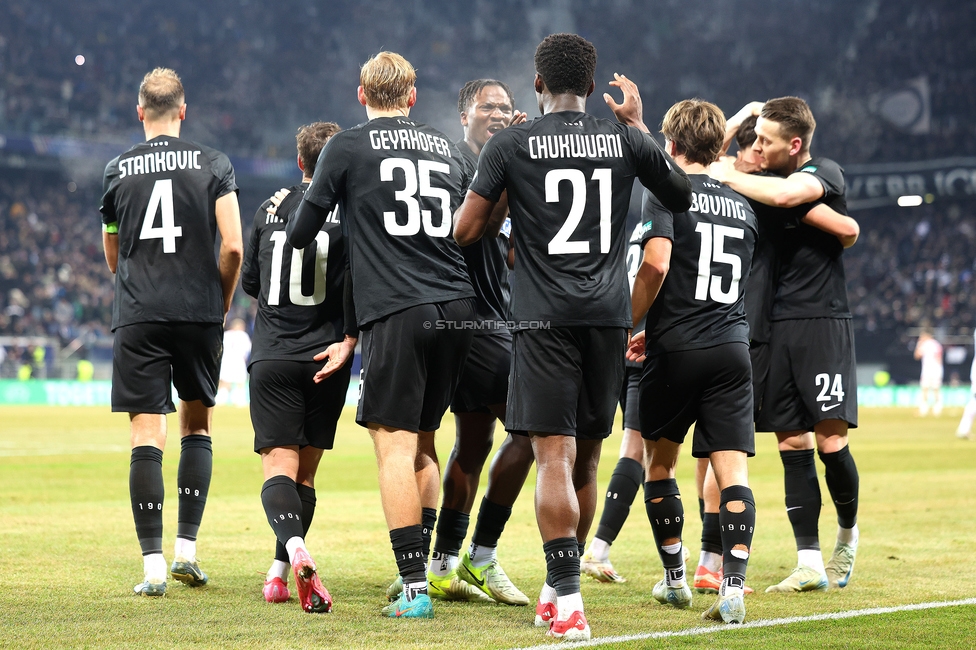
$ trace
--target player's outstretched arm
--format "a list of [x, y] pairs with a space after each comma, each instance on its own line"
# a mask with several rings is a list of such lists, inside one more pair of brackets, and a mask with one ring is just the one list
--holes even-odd
[[485, 198], [473, 191], [468, 190], [463, 202], [454, 215], [454, 240], [462, 247], [467, 246], [480, 240], [484, 235], [497, 203]]
[[230, 309], [241, 269], [243, 257], [243, 240], [239, 204], [236, 192], [230, 192], [217, 199], [215, 206], [215, 213], [217, 225], [221, 238], [218, 262], [224, 301], [224, 314]]
[[725, 157], [711, 164], [708, 169], [708, 175], [718, 181], [727, 185], [737, 192], [751, 199], [770, 206], [788, 208], [815, 201], [824, 196], [825, 192], [823, 185], [811, 174], [792, 174], [786, 178], [752, 175], [735, 170], [734, 160]]
[[845, 249], [854, 245], [859, 235], [859, 224], [849, 216], [841, 214], [824, 204], [817, 204], [810, 210], [802, 220], [805, 223], [837, 237]]
[[103, 246], [105, 258], [110, 271], [115, 274], [117, 269], [119, 249], [119, 239], [117, 233], [111, 233], [103, 230]]

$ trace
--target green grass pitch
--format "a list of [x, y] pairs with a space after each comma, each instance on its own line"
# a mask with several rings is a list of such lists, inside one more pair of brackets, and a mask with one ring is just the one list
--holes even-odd
[[[262, 577], [273, 555], [274, 540], [259, 501], [262, 476], [246, 409], [219, 408], [214, 415], [214, 477], [197, 551], [212, 584], [194, 591], [173, 581], [164, 599], [137, 598], [130, 589], [141, 579], [141, 562], [128, 499], [128, 420], [101, 408], [5, 407], [0, 416], [0, 645], [13, 648], [85, 647], [372, 648], [397, 647], [502, 648], [546, 643], [543, 631], [532, 626], [533, 609], [436, 602], [434, 621], [397, 621], [379, 617], [385, 587], [396, 574], [376, 487], [376, 467], [367, 433], [354, 424], [351, 409], [343, 414], [335, 450], [325, 455], [317, 480], [318, 508], [307, 543], [336, 602], [332, 615], [306, 615], [293, 597], [286, 605], [266, 605], [261, 596]], [[783, 595], [761, 593], [791, 570], [796, 557], [783, 503], [781, 468], [772, 435], [757, 436], [758, 456], [750, 462], [751, 483], [757, 499], [758, 524], [747, 582], [758, 591], [747, 599], [747, 621], [972, 598], [976, 592], [976, 442], [956, 440], [953, 431], [960, 412], [949, 409], [941, 419], [919, 419], [909, 410], [863, 409], [861, 428], [852, 433], [852, 449], [861, 473], [860, 512], [861, 544], [854, 578], [848, 588], [813, 594]], [[779, 648], [783, 647], [976, 648], [976, 606], [970, 605], [732, 631], [716, 625], [716, 633], [620, 643], [617, 647]], [[583, 577], [583, 595], [594, 638], [695, 629], [711, 597], [696, 595], [693, 608], [681, 612], [654, 603], [649, 592], [661, 571], [644, 511], [639, 501], [611, 552], [615, 568], [629, 579], [624, 585], [604, 585]], [[499, 556], [510, 577], [534, 600], [544, 577], [544, 564], [532, 507], [533, 473], [500, 543]], [[165, 462], [166, 490], [164, 551], [171, 561], [177, 506], [175, 479], [179, 444], [173, 419]], [[700, 527], [695, 511], [692, 459], [686, 455], [678, 471], [689, 517], [684, 538], [696, 558]], [[827, 555], [832, 547], [835, 522], [825, 485], [820, 537]], [[604, 488], [616, 462], [619, 432], [605, 443], [599, 483]], [[442, 460], [453, 442], [453, 423], [448, 416], [438, 437]]]

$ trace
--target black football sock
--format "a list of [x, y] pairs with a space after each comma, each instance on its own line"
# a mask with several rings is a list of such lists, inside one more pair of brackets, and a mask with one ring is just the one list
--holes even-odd
[[[302, 503], [302, 521], [303, 533], [302, 537], [306, 538], [315, 513], [316, 501], [316, 493], [314, 488], [301, 484], [297, 484], [297, 490]], [[275, 559], [286, 563], [289, 561], [287, 551], [284, 546], [280, 542], [276, 542], [276, 548]]]
[[787, 513], [793, 529], [797, 550], [820, 550], [818, 523], [822, 504], [813, 450], [780, 451], [784, 472], [785, 498]]
[[[423, 526], [420, 524], [395, 529], [390, 531], [390, 538], [397, 565], [404, 587], [404, 594], [407, 601], [411, 600], [419, 593], [427, 594], [426, 575], [426, 565], [424, 551]], [[418, 586], [422, 583], [423, 587]]]
[[723, 555], [722, 531], [720, 523], [720, 513], [704, 513], [703, 520], [701, 542], [701, 550], [719, 555]]
[[750, 488], [738, 484], [722, 490], [719, 517], [721, 524], [721, 537], [723, 549], [723, 568], [724, 574], [723, 587], [744, 588], [747, 564], [751, 549], [756, 519], [756, 512], [753, 494]]
[[825, 479], [828, 489], [837, 511], [838, 525], [842, 528], [849, 529], [854, 527], [857, 522], [859, 483], [859, 474], [853, 458], [848, 447], [846, 446], [837, 452], [818, 455], [825, 466]]
[[200, 435], [191, 435], [181, 438], [181, 451], [177, 477], [179, 506], [177, 536], [190, 540], [195, 542], [203, 516], [212, 475], [212, 445], [210, 436]]
[[[287, 476], [274, 476], [263, 483], [261, 498], [266, 515], [279, 543], [284, 546], [288, 540], [294, 537], [303, 537], [302, 506], [294, 480]], [[286, 552], [284, 561], [288, 561]]]
[[136, 531], [143, 555], [158, 554], [162, 553], [162, 541], [163, 527], [162, 506], [164, 498], [164, 486], [162, 472], [163, 450], [150, 446], [139, 446], [131, 450], [129, 484], [130, 498]]
[[[682, 533], [684, 512], [676, 479], [644, 482], [645, 507], [662, 563], [665, 569], [669, 585], [684, 579], [685, 571], [680, 542]], [[680, 540], [675, 544], [664, 544], [669, 539]]]
[[435, 508], [422, 508], [422, 517], [423, 559], [425, 563], [429, 557], [432, 537], [435, 527], [437, 516], [437, 512]]
[[436, 540], [434, 544], [434, 554], [458, 556], [462, 545], [467, 533], [470, 518], [468, 514], [457, 510], [442, 507], [436, 525]]
[[547, 581], [555, 590], [558, 596], [565, 596], [580, 592], [580, 547], [578, 539], [571, 537], [553, 539], [543, 544], [543, 548], [546, 559], [548, 575]]
[[605, 541], [608, 545], [613, 543], [629, 515], [630, 508], [643, 481], [644, 475], [644, 469], [641, 463], [630, 458], [625, 457], [619, 459], [607, 488], [603, 511], [594, 537]]
[[498, 541], [512, 512], [512, 508], [494, 503], [483, 497], [480, 508], [475, 529], [472, 538], [472, 544], [491, 548], [497, 547]]

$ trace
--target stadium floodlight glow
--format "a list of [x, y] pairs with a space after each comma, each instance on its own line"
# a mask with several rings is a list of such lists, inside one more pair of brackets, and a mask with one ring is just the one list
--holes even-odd
[[79, 66], [85, 65], [84, 64], [86, 60], [84, 56], [80, 54], [75, 57], [75, 63]]
[[906, 195], [900, 196], [897, 200], [897, 204], [901, 207], [912, 207], [921, 205], [923, 202], [923, 197], [918, 195]]

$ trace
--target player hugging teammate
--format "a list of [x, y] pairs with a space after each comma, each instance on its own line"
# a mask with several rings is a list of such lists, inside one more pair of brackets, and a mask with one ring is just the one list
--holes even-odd
[[[458, 105], [465, 138], [458, 142], [408, 117], [417, 99], [415, 70], [401, 55], [383, 51], [362, 65], [358, 98], [369, 120], [345, 131], [321, 121], [298, 130], [300, 184], [280, 190], [257, 210], [244, 266], [244, 290], [259, 300], [250, 363], [251, 416], [263, 470], [262, 504], [278, 543], [263, 589], [267, 602], [287, 602], [292, 573], [304, 612], [329, 613], [333, 603], [304, 544], [316, 505], [315, 475], [324, 450], [331, 449], [350, 378], [352, 350], [362, 338], [362, 368], [356, 421], [370, 432], [378, 464], [381, 501], [399, 574], [382, 614], [397, 618], [431, 618], [434, 599], [529, 604], [498, 564], [496, 545], [533, 460], [539, 464], [534, 503], [548, 571], [536, 602], [535, 621], [552, 637], [583, 641], [591, 635], [580, 591], [581, 554], [597, 508], [596, 473], [603, 441], [610, 433], [629, 358], [631, 380], [625, 390], [625, 439], [600, 528], [583, 569], [601, 580], [622, 581], [609, 562], [609, 548], [640, 486], [665, 577], [650, 590], [656, 600], [682, 609], [692, 605], [682, 544], [684, 512], [674, 474], [679, 451], [692, 424], [703, 520], [702, 554], [694, 586], [719, 595], [703, 617], [737, 624], [745, 620], [745, 575], [757, 516], [745, 462], [754, 452], [754, 429], [776, 431], [785, 471], [787, 512], [798, 544], [798, 568], [769, 592], [807, 591], [848, 584], [857, 546], [858, 473], [847, 445], [847, 429], [857, 424], [853, 339], [840, 253], [857, 239], [857, 224], [845, 214], [843, 171], [833, 161], [809, 155], [815, 121], [804, 101], [789, 97], [749, 105], [727, 122], [718, 107], [698, 99], [677, 102], [663, 118], [664, 150], [648, 132], [636, 84], [618, 74], [610, 84], [623, 92], [623, 104], [604, 95], [618, 122], [588, 115], [585, 101], [595, 89], [596, 49], [577, 34], [553, 34], [536, 48], [534, 85], [541, 117], [527, 122], [504, 82], [480, 78], [463, 86]], [[155, 597], [166, 592], [161, 548], [162, 454], [171, 375], [181, 398], [180, 514], [172, 576], [194, 587], [208, 582], [195, 559], [195, 541], [210, 480], [210, 419], [219, 368], [221, 325], [236, 283], [242, 247], [233, 171], [224, 154], [178, 139], [184, 93], [174, 72], [156, 70], [142, 82], [139, 111], [148, 139], [108, 165], [102, 207], [106, 260], [117, 275], [113, 409], [131, 412], [133, 448], [129, 487], [146, 576], [135, 592]], [[820, 498], [813, 448], [819, 450], [840, 524], [834, 554], [824, 566], [817, 539]], [[468, 552], [460, 553], [497, 419], [509, 433], [494, 461]], [[439, 467], [433, 437], [449, 405], [458, 423], [438, 520]], [[192, 304], [177, 305], [147, 279], [150, 267], [179, 282]], [[635, 178], [646, 188], [640, 223], [627, 242], [626, 215]], [[718, 158], [734, 135], [743, 151], [738, 161]], [[212, 256], [216, 229], [222, 240], [219, 258]], [[758, 115], [751, 144], [747, 119]]]

